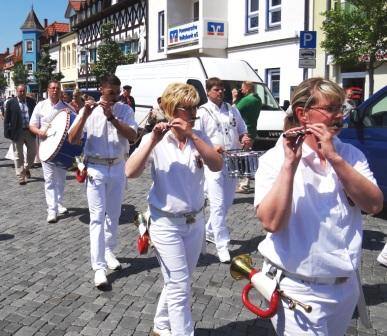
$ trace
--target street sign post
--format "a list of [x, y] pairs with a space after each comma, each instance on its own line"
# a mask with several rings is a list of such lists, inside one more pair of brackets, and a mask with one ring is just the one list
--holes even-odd
[[316, 31], [300, 31], [300, 39], [299, 62], [299, 68], [316, 68], [316, 54], [317, 36]]

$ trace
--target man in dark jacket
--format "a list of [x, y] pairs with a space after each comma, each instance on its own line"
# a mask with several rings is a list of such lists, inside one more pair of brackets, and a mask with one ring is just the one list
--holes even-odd
[[129, 85], [124, 85], [123, 88], [122, 95], [121, 93], [120, 99], [123, 103], [128, 104], [133, 110], [134, 113], [135, 111], [135, 100], [133, 96], [131, 96], [131, 91], [132, 87]]
[[[14, 159], [16, 174], [20, 185], [26, 185], [26, 178], [30, 178], [31, 176], [29, 168], [33, 166], [36, 154], [36, 142], [35, 135], [32, 134], [29, 129], [29, 121], [36, 104], [32, 98], [26, 96], [26, 89], [24, 85], [18, 85], [16, 91], [18, 95], [8, 101], [5, 108], [4, 123], [4, 136], [12, 141], [12, 145], [14, 153]], [[25, 143], [27, 150], [27, 163], [25, 164], [24, 159], [23, 146]]]

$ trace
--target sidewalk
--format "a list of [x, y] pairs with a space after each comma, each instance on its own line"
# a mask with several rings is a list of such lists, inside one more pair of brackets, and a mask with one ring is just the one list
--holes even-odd
[[[119, 243], [116, 254], [123, 267], [122, 271], [109, 272], [108, 277], [111, 287], [104, 292], [94, 288], [89, 258], [89, 236], [88, 225], [89, 219], [84, 185], [77, 183], [72, 173], [68, 174], [65, 192], [65, 205], [69, 210], [69, 214], [61, 217], [58, 223], [47, 225], [42, 172], [40, 168], [31, 170], [32, 178], [25, 187], [17, 184], [12, 162], [3, 159], [10, 143], [2, 137], [3, 129], [0, 125], [0, 178], [1, 182], [0, 199], [1, 208], [0, 227], [0, 336], [16, 335], [23, 336], [129, 335], [143, 336], [148, 335], [153, 325], [153, 318], [162, 284], [158, 263], [153, 253], [139, 257], [136, 249], [137, 229], [133, 224], [134, 212], [145, 210], [147, 193], [151, 182], [148, 173], [136, 180], [129, 180], [119, 228]], [[196, 323], [196, 336], [274, 335], [270, 322], [259, 319], [245, 308], [241, 301], [241, 291], [247, 281], [236, 281], [230, 277], [229, 265], [219, 264], [213, 244], [207, 244], [207, 254], [202, 256], [193, 277], [193, 317]], [[387, 269], [376, 263], [376, 257], [387, 235], [387, 220], [366, 216], [365, 220], [364, 251], [362, 270], [363, 285], [373, 327], [370, 331], [363, 328], [355, 317], [346, 335], [387, 335]], [[257, 244], [265, 237], [253, 214], [253, 194], [239, 194], [229, 213], [228, 222], [231, 229], [232, 256], [244, 253], [250, 254], [257, 268], [263, 262], [256, 250]], [[256, 294], [252, 292], [251, 301], [255, 302]]]

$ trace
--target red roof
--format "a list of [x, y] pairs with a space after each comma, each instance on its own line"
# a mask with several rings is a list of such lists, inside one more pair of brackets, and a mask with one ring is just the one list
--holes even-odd
[[68, 23], [64, 23], [56, 22], [56, 21], [46, 27], [45, 30], [45, 31], [49, 37], [55, 34], [56, 33], [66, 33], [70, 31], [70, 26]]
[[81, 3], [85, 0], [70, 0], [69, 2], [71, 7], [76, 11], [79, 11], [81, 6]]

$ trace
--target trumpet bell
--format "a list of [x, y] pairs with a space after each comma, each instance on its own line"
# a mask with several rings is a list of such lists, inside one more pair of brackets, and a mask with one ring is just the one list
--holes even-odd
[[247, 279], [249, 279], [249, 275], [251, 272], [253, 268], [252, 267], [252, 260], [250, 256], [246, 254], [245, 254], [234, 257], [233, 259], [232, 259], [230, 267], [230, 273], [232, 277], [236, 280]]

